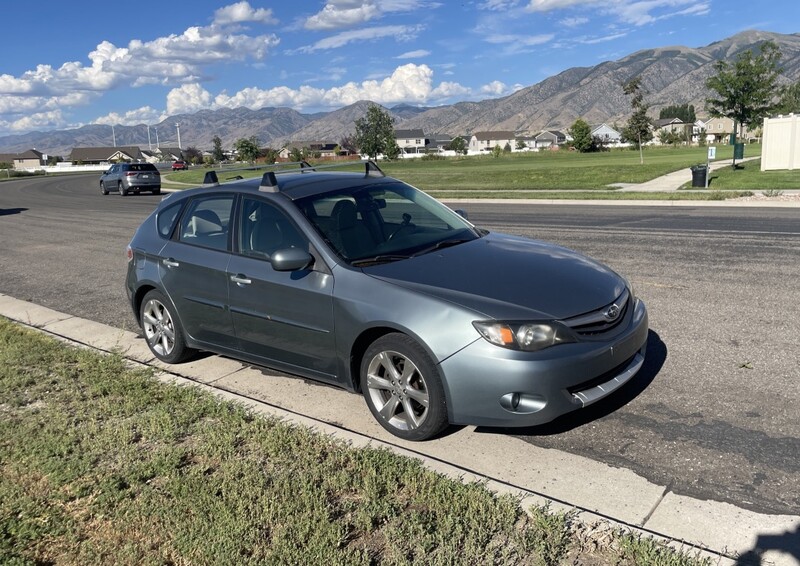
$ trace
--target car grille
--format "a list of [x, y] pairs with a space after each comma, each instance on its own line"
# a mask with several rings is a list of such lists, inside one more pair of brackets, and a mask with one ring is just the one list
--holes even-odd
[[614, 301], [602, 308], [580, 316], [565, 320], [564, 323], [571, 328], [578, 334], [582, 336], [597, 336], [611, 331], [621, 324], [625, 318], [630, 307], [630, 294], [627, 289]]

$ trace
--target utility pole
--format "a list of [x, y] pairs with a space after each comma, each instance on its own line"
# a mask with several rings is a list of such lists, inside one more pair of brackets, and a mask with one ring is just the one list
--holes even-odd
[[150, 133], [150, 128], [148, 124], [147, 126], [148, 144], [148, 149], [152, 151], [152, 147]]
[[156, 146], [158, 150], [159, 148], [159, 141], [157, 127], [154, 127], [156, 136]]
[[178, 148], [182, 150], [181, 146], [180, 129], [180, 124], [178, 123], [176, 123], [177, 134], [178, 140]]
[[114, 125], [112, 123], [111, 127], [112, 131], [112, 135], [113, 145], [115, 147], [117, 146], [116, 142]]

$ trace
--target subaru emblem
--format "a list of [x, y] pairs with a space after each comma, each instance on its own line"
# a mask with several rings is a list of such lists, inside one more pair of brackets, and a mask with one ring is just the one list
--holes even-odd
[[616, 320], [620, 313], [620, 307], [616, 304], [612, 304], [603, 314], [605, 319], [610, 322]]

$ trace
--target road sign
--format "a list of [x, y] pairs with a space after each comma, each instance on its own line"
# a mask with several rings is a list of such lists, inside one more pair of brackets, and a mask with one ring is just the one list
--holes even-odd
[[713, 146], [708, 148], [708, 160], [714, 160], [716, 157], [716, 148], [717, 147]]

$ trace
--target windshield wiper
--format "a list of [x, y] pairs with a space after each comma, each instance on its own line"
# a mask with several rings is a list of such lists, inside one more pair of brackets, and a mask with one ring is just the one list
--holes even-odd
[[413, 256], [394, 254], [385, 254], [371, 257], [357, 259], [351, 262], [351, 266], [358, 267], [372, 265], [376, 265], [384, 263], [388, 263], [405, 259], [408, 259]]
[[442, 249], [449, 247], [455, 246], [472, 240], [475, 238], [454, 238], [441, 241], [434, 244], [415, 253], [410, 257], [415, 257], [436, 251]]

